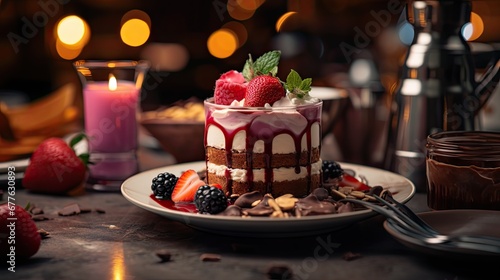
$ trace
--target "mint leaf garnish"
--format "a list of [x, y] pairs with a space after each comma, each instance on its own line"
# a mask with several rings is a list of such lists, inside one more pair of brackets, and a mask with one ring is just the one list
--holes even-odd
[[281, 54], [281, 51], [276, 50], [265, 53], [254, 61], [250, 55], [246, 62], [242, 71], [242, 73], [246, 80], [249, 81], [255, 77], [261, 75], [269, 75], [276, 76], [278, 70], [278, 66]]
[[242, 73], [246, 81], [250, 81], [254, 76], [254, 63], [251, 55], [249, 53], [249, 58], [246, 60]]
[[307, 96], [309, 92], [311, 89], [312, 79], [310, 78], [302, 79], [298, 73], [294, 70], [293, 71], [293, 68], [287, 77], [286, 81], [285, 86], [289, 93], [291, 98], [297, 98], [302, 99]]
[[274, 76], [276, 75], [277, 71], [277, 67], [280, 59], [281, 53], [280, 51], [274, 50], [276, 51], [271, 51], [264, 54], [256, 60], [254, 64], [254, 68], [255, 68], [257, 73], [260, 73], [265, 75], [270, 73]]
[[312, 80], [311, 78], [308, 78], [304, 79], [301, 83], [299, 87], [302, 91], [307, 92], [309, 92], [311, 89]]

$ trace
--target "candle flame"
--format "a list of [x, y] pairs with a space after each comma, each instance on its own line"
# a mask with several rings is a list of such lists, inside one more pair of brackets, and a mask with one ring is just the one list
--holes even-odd
[[117, 88], [117, 81], [113, 74], [110, 74], [109, 77], [109, 82], [108, 87], [110, 91], [115, 91]]

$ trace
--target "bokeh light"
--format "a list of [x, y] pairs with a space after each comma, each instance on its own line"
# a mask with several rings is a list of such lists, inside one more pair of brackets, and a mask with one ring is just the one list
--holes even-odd
[[246, 28], [242, 23], [235, 21], [230, 21], [222, 26], [223, 29], [227, 29], [232, 31], [237, 37], [238, 41], [238, 47], [240, 47], [244, 44], [245, 44], [248, 38], [248, 33]]
[[70, 45], [75, 45], [83, 40], [87, 31], [86, 24], [83, 19], [75, 15], [70, 15], [72, 16], [67, 16], [60, 20], [57, 26], [57, 36], [60, 41], [65, 44]]
[[120, 35], [123, 42], [128, 45], [133, 47], [137, 47], [142, 45], [148, 40], [150, 33], [150, 29], [148, 24], [144, 20], [133, 18], [134, 19], [127, 20], [122, 26], [120, 31]]
[[59, 56], [64, 59], [69, 60], [75, 59], [81, 53], [83, 48], [88, 42], [90, 38], [90, 29], [86, 21], [79, 17], [75, 15], [71, 15], [63, 18], [58, 22], [55, 31], [55, 48]]
[[218, 58], [226, 58], [232, 55], [236, 50], [238, 46], [238, 39], [236, 35], [231, 30], [227, 29], [219, 29], [211, 34], [208, 39], [207, 44], [208, 49], [211, 55]]
[[277, 32], [279, 32], [281, 31], [284, 24], [287, 20], [292, 19], [290, 18], [298, 13], [296, 12], [292, 11], [284, 14], [278, 19], [276, 23], [276, 27], [275, 27]]
[[242, 8], [251, 11], [253, 11], [260, 7], [265, 1], [266, 0], [236, 0], [237, 4]]
[[278, 49], [281, 50], [281, 56], [285, 58], [293, 57], [293, 56], [297, 55], [303, 51], [305, 47], [305, 42], [304, 38], [301, 38], [297, 33], [284, 32], [279, 34], [273, 38], [272, 44], [274, 49]]
[[462, 30], [461, 31], [462, 35], [465, 40], [469, 40], [471, 37], [473, 33], [473, 27], [472, 23], [468, 22], [462, 26]]
[[72, 60], [79, 56], [82, 50], [81, 48], [72, 48], [67, 45], [63, 43], [58, 39], [56, 41], [56, 50], [58, 55], [62, 58], [66, 60]]
[[[240, 20], [246, 20], [250, 18], [254, 15], [255, 11], [255, 9], [248, 9], [246, 8], [252, 6], [248, 4], [245, 4], [245, 6], [240, 5], [240, 3], [238, 3], [238, 0], [229, 0], [227, 3], [227, 10], [229, 14], [233, 19]], [[239, 0], [240, 2], [243, 0]]]
[[149, 15], [145, 12], [141, 10], [134, 9], [129, 11], [123, 15], [121, 21], [121, 25], [122, 25], [126, 22], [132, 19], [139, 19], [143, 21], [147, 24], [150, 29], [151, 27], [151, 19]]
[[157, 71], [179, 71], [185, 68], [189, 60], [189, 53], [186, 47], [180, 44], [166, 43], [151, 43], [146, 45], [141, 53], [141, 58], [146, 60], [151, 63], [151, 68]]
[[477, 39], [483, 34], [484, 30], [484, 24], [482, 18], [476, 13], [472, 12], [471, 15], [471, 22], [472, 28], [470, 36], [467, 40], [472, 41], [476, 40]]
[[400, 25], [399, 31], [398, 34], [401, 42], [406, 45], [411, 45], [412, 42], [414, 37], [414, 29], [412, 25], [407, 21], [404, 22], [404, 23]]
[[372, 61], [365, 59], [358, 59], [352, 63], [349, 72], [349, 76], [352, 84], [356, 86], [363, 87], [368, 85], [372, 81], [376, 78], [376, 70], [374, 65]]

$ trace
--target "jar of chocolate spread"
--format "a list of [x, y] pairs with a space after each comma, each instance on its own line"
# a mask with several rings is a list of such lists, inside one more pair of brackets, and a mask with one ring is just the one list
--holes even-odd
[[426, 165], [428, 196], [428, 206], [434, 210], [453, 209], [481, 209], [500, 210], [500, 133], [496, 132], [472, 131], [448, 131], [430, 135], [427, 139], [427, 148]]

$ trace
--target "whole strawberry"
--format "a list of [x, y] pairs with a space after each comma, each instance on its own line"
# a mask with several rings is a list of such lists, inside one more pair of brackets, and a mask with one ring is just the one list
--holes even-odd
[[22, 182], [23, 187], [31, 191], [45, 193], [64, 193], [81, 185], [85, 178], [87, 170], [85, 165], [88, 155], [82, 155], [83, 159], [76, 155], [75, 151], [61, 138], [52, 137], [42, 142], [35, 150], [31, 157]]
[[7, 264], [11, 259], [18, 260], [24, 260], [29, 258], [38, 252], [41, 242], [41, 237], [35, 224], [31, 217], [31, 215], [18, 205], [8, 204], [2, 204], [0, 207], [0, 259], [5, 258], [7, 259]]
[[245, 99], [244, 105], [252, 107], [263, 107], [267, 103], [271, 105], [285, 96], [285, 90], [281, 82], [278, 78], [272, 76], [264, 75], [262, 76], [258, 76], [252, 79], [248, 84]]
[[216, 82], [214, 93], [214, 100], [216, 104], [225, 105], [230, 105], [234, 100], [239, 101], [245, 97], [246, 89], [247, 84], [243, 75], [239, 71], [231, 70], [221, 75], [220, 77]]

